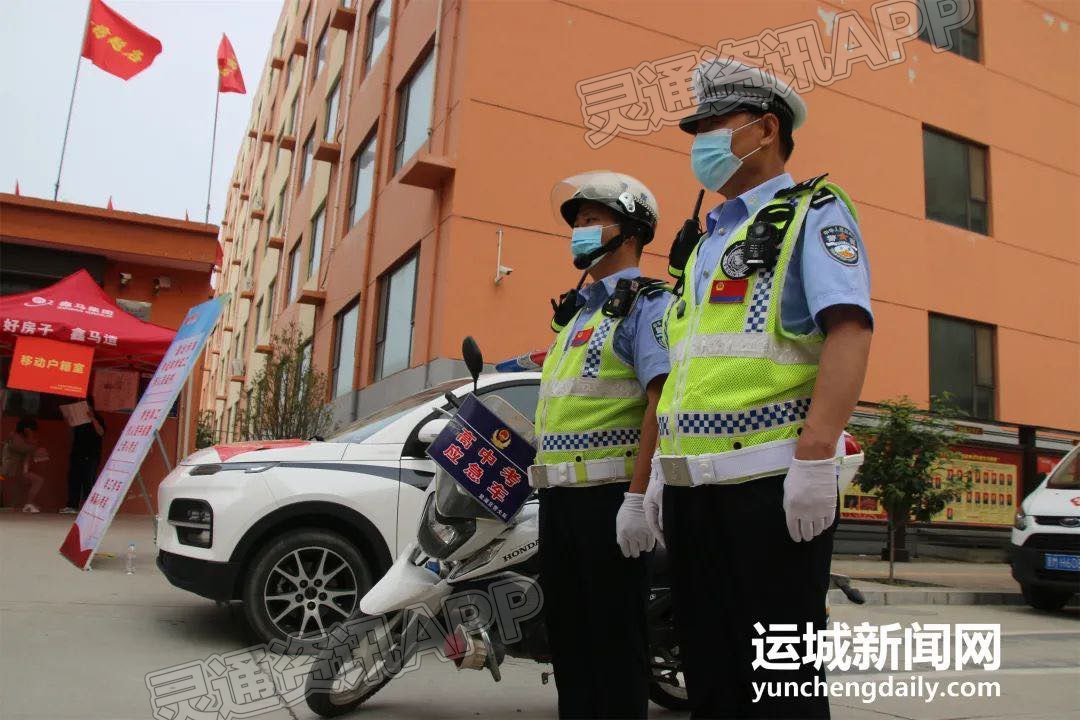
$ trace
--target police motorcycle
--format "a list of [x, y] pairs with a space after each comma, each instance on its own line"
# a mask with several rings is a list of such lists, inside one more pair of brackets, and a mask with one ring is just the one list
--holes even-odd
[[[429, 453], [438, 463], [414, 542], [408, 544], [389, 571], [362, 599], [360, 609], [369, 618], [363, 629], [347, 640], [344, 632], [331, 632], [329, 641], [313, 663], [307, 679], [305, 696], [310, 709], [322, 717], [335, 717], [359, 707], [393, 679], [415, 666], [423, 654], [433, 654], [463, 670], [487, 670], [497, 683], [501, 678], [500, 666], [506, 657], [551, 662], [538, 579], [538, 498], [528, 485], [520, 452], [527, 446], [529, 464], [536, 453], [533, 424], [499, 396], [470, 394], [460, 400], [448, 392], [447, 399], [454, 409], [447, 426], [432, 443]], [[659, 545], [654, 554], [652, 587], [649, 594], [648, 615], [652, 662], [651, 700], [668, 709], [681, 710], [689, 708], [681, 671], [663, 549]], [[495, 463], [516, 455], [520, 462], [485, 468], [499, 473], [501, 491], [492, 496], [468, 491], [469, 482], [460, 482], [439, 463], [445, 449], [455, 445], [461, 453], [460, 434], [464, 429], [483, 454], [489, 443], [503, 451]], [[471, 337], [463, 342], [463, 356], [475, 383], [484, 365], [480, 350]], [[519, 495], [520, 507], [506, 509], [509, 492]], [[540, 680], [546, 685], [550, 673], [544, 672]]]

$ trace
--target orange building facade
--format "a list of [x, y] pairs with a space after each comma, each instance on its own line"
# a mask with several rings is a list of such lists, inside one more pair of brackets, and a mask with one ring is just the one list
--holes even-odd
[[[0, 193], [0, 294], [8, 295], [46, 287], [84, 268], [105, 292], [124, 309], [142, 319], [172, 329], [178, 328], [189, 308], [205, 300], [212, 292], [209, 282], [216, 255], [218, 227], [212, 225]], [[49, 459], [33, 468], [47, 480], [36, 502], [47, 512], [65, 505], [68, 454], [72, 435], [57, 406], [71, 399], [5, 389], [0, 427], [0, 438], [7, 438], [23, 415], [33, 415], [38, 419], [40, 444], [48, 451]], [[201, 392], [202, 369], [198, 365], [192, 377], [191, 403], [183, 392], [174, 413], [167, 418], [160, 433], [171, 466], [194, 449], [195, 414], [193, 407]], [[140, 471], [154, 508], [156, 504], [156, 487], [169, 471], [158, 448], [152, 449]], [[127, 423], [129, 412], [104, 412], [106, 434], [102, 445], [104, 461]], [[134, 485], [119, 511], [145, 514], [149, 509], [138, 485]], [[18, 497], [11, 498], [5, 487], [5, 504], [19, 503]], [[143, 371], [140, 380], [140, 389], [149, 379], [150, 373]], [[6, 359], [0, 359], [4, 383], [7, 376]]]
[[[879, 12], [869, 0], [684, 2], [417, 0], [286, 0], [255, 95], [249, 134], [236, 163], [222, 229], [226, 261], [218, 290], [233, 298], [210, 344], [201, 406], [218, 414], [220, 437], [227, 438], [273, 333], [294, 323], [311, 343], [303, 351], [332, 379], [328, 400], [339, 426], [414, 391], [461, 374], [460, 341], [474, 335], [491, 361], [549, 345], [549, 299], [575, 283], [567, 230], [548, 205], [552, 186], [564, 176], [602, 167], [644, 180], [659, 198], [661, 225], [642, 262], [645, 274], [664, 278], [669, 245], [699, 190], [689, 164], [690, 138], [668, 122], [648, 127], [664, 100], [666, 61], [685, 55], [811, 28], [833, 55], [806, 99], [810, 119], [797, 133], [789, 170], [799, 180], [826, 172], [854, 198], [872, 271], [875, 335], [863, 400], [870, 403], [904, 394], [924, 405], [933, 393], [957, 389], [975, 419], [1010, 425], [1015, 437], [1038, 427], [1080, 432], [1080, 243], [1068, 217], [1080, 201], [1080, 37], [1077, 5], [1065, 2], [977, 2], [975, 15], [953, 32], [954, 50], [941, 52], [917, 37], [893, 51], [884, 42], [875, 62], [848, 60], [844, 79], [832, 43], [838, 29], [878, 28]], [[620, 106], [624, 131], [602, 144], [596, 132], [612, 117], [585, 90], [632, 71], [639, 110]]]

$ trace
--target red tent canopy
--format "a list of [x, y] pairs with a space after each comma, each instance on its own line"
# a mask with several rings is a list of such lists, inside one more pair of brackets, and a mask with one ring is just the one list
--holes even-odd
[[154, 366], [160, 361], [175, 336], [175, 331], [139, 319], [121, 309], [97, 284], [86, 270], [80, 270], [48, 287], [34, 291], [0, 297], [0, 351], [5, 355], [11, 352], [18, 336], [34, 336], [95, 347], [94, 366]]

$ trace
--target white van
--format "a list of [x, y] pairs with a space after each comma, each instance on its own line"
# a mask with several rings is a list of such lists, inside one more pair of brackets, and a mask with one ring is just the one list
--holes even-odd
[[1059, 462], [1038, 487], [1023, 501], [1015, 519], [1011, 540], [1012, 575], [1020, 584], [1025, 601], [1033, 607], [1044, 610], [1057, 610], [1063, 607], [1073, 595], [1080, 592], [1080, 446], [1077, 446]]

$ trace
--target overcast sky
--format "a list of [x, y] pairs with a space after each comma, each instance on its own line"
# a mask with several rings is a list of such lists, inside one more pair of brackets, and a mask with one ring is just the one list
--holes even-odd
[[[107, 5], [161, 41], [164, 49], [151, 66], [126, 82], [82, 60], [60, 191], [60, 200], [104, 207], [111, 194], [116, 209], [183, 218], [186, 209], [192, 220], [202, 221], [205, 212], [216, 83], [216, 52], [222, 31], [228, 35], [237, 54], [249, 93], [221, 95], [210, 222], [219, 223], [234, 162], [249, 119], [252, 94], [258, 83], [283, 0], [110, 0]], [[17, 179], [23, 195], [52, 198], [76, 62], [79, 53], [88, 0], [0, 0], [0, 192], [12, 192]]]

